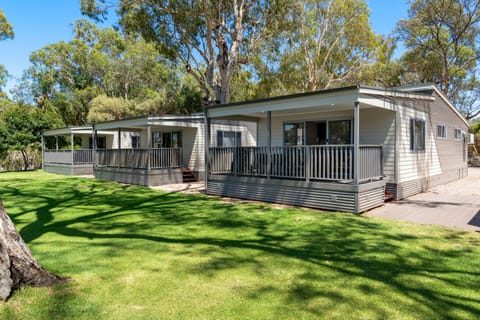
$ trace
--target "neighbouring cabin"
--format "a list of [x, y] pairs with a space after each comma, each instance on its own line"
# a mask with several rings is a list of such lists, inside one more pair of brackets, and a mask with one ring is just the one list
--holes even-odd
[[[432, 186], [463, 177], [467, 174], [466, 145], [463, 138], [468, 130], [468, 124], [435, 87], [426, 85], [412, 88], [384, 89], [357, 86], [223, 105], [209, 109], [207, 115], [208, 122], [222, 120], [248, 119], [257, 126], [258, 137], [256, 147], [208, 145], [207, 151], [207, 193], [256, 200], [359, 213], [384, 204], [385, 191], [397, 200], [422, 191]], [[215, 134], [207, 128], [207, 134], [211, 141]], [[451, 135], [450, 139], [444, 137], [443, 129]]]
[[[45, 172], [55, 173], [69, 175], [93, 175], [93, 130], [91, 126], [83, 126], [81, 127], [72, 127], [44, 130], [42, 133], [42, 167]], [[97, 135], [97, 144], [98, 148], [105, 148], [110, 147], [114, 144], [117, 137], [111, 132], [99, 132]]]
[[[203, 180], [205, 175], [205, 153], [204, 149], [205, 123], [203, 115], [178, 116], [174, 115], [164, 115], [160, 116], [152, 116], [94, 124], [94, 132], [109, 132], [114, 133], [121, 138], [110, 148], [103, 149], [95, 148], [94, 157], [94, 175], [98, 178], [132, 184], [152, 186], [173, 183], [178, 183]], [[256, 140], [256, 126], [240, 121], [214, 121], [211, 126], [214, 136], [210, 142], [214, 145], [229, 146], [247, 146], [254, 145]]]

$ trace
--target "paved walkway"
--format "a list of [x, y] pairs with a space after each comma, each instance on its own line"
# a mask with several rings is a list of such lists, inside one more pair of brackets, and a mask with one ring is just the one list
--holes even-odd
[[407, 221], [423, 224], [440, 225], [458, 228], [480, 232], [480, 168], [469, 168], [468, 177], [451, 183], [433, 188], [427, 192], [416, 195], [403, 200], [390, 202], [379, 208], [371, 210], [365, 216], [379, 217], [396, 220]]

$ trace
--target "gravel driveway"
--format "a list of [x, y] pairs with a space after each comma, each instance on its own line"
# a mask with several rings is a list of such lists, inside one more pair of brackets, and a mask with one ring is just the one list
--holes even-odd
[[440, 225], [458, 228], [480, 232], [480, 168], [469, 168], [468, 175], [466, 178], [433, 188], [427, 192], [421, 193], [403, 200], [390, 202], [379, 208], [372, 210], [365, 214], [366, 216], [379, 217], [396, 220], [407, 221], [423, 224]]

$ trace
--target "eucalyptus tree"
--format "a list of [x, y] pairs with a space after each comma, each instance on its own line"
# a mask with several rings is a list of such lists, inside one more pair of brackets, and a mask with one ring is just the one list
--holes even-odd
[[480, 106], [474, 102], [480, 97], [478, 90], [479, 84], [476, 75], [480, 53], [480, 2], [476, 0], [416, 0], [411, 3], [407, 18], [400, 21], [397, 27], [397, 35], [399, 40], [403, 41], [407, 51], [402, 58], [402, 63], [406, 66], [405, 75], [410, 82], [435, 82], [446, 96], [456, 103], [468, 118], [472, 118], [480, 113]]
[[[365, 66], [375, 61], [378, 49], [382, 39], [373, 32], [369, 20], [370, 11], [364, 0], [298, 0], [293, 2], [277, 35], [271, 38], [271, 46], [267, 47], [266, 58], [267, 64], [260, 69], [263, 74], [270, 75], [275, 86], [280, 87], [287, 92], [310, 91], [333, 87], [357, 81]], [[263, 83], [268, 84], [268, 80]], [[272, 86], [272, 82], [267, 85]]]
[[2, 91], [2, 89], [6, 84], [9, 74], [8, 72], [3, 65], [0, 64], [0, 99], [8, 97], [6, 93]]
[[[36, 260], [16, 229], [14, 224], [6, 212], [0, 198], [0, 299], [5, 301], [11, 295], [13, 291], [26, 285], [41, 286], [50, 286], [67, 280], [45, 270]], [[3, 110], [0, 120], [0, 152], [5, 149], [10, 148], [14, 145], [28, 143], [28, 138], [36, 131], [25, 128], [29, 117], [23, 118], [21, 112], [27, 111], [20, 106], [12, 106], [11, 102], [0, 100], [0, 108], [8, 110]], [[8, 22], [2, 10], [0, 8], [0, 41], [14, 36], [12, 28]], [[40, 121], [34, 121], [35, 127], [38, 125]], [[4, 108], [7, 104], [10, 108]]]
[[[205, 103], [228, 103], [231, 98], [231, 83], [235, 73], [239, 70], [239, 66], [250, 63], [250, 59], [268, 31], [270, 25], [275, 25], [284, 4], [290, 2], [281, 0], [234, 0], [230, 1], [220, 0], [205, 0], [191, 1], [119, 0], [117, 4], [117, 11], [121, 18], [120, 23], [127, 32], [139, 33], [156, 45], [160, 52], [175, 61], [181, 61], [185, 69], [196, 81], [203, 92]], [[102, 19], [105, 15], [108, 4], [106, 0], [82, 0], [82, 11], [91, 17]]]
[[0, 7], [0, 41], [2, 41], [8, 39], [13, 39], [14, 37], [13, 27], [12, 26], [7, 19], [2, 9]]
[[67, 125], [82, 125], [88, 121], [88, 115], [96, 97], [102, 96], [101, 101], [105, 98], [125, 100], [128, 105], [132, 105], [139, 112], [162, 113], [167, 106], [176, 105], [177, 93], [190, 90], [195, 91], [194, 87], [184, 88], [184, 74], [176, 69], [175, 65], [158, 53], [153, 44], [147, 42], [140, 37], [128, 36], [112, 28], [101, 29], [94, 24], [85, 20], [78, 20], [74, 29], [75, 38], [71, 41], [51, 44], [32, 53], [30, 58], [31, 64], [25, 75], [25, 79], [31, 84], [30, 90], [38, 106], [43, 109], [57, 111]]
[[[12, 26], [8, 21], [3, 11], [0, 8], [0, 41], [2, 41], [8, 39], [12, 39], [14, 38], [14, 34]], [[0, 64], [0, 93], [0, 98], [4, 98], [7, 96], [6, 95], [1, 89], [5, 86], [7, 79], [9, 75], [7, 71], [4, 66]]]

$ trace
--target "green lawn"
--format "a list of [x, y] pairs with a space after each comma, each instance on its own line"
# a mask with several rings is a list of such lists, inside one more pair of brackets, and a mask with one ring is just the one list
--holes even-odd
[[26, 288], [16, 293], [7, 303], [0, 306], [0, 319], [453, 319], [472, 319], [480, 316], [480, 234], [444, 228], [392, 222], [347, 214], [329, 213], [305, 209], [275, 208], [266, 204], [229, 204], [201, 195], [187, 195], [154, 191], [144, 187], [123, 185], [92, 179], [67, 177], [39, 172], [24, 173], [0, 173], [0, 194], [7, 210], [36, 257], [49, 271], [73, 278], [71, 283], [53, 288]]

